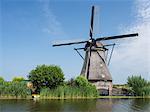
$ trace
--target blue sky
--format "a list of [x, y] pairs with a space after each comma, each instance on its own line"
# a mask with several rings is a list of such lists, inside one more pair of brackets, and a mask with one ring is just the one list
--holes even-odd
[[[11, 80], [15, 76], [21, 76], [26, 77], [31, 70], [40, 64], [52, 64], [59, 65], [63, 70], [65, 74], [66, 79], [72, 78], [80, 74], [80, 71], [82, 67], [82, 59], [78, 55], [72, 48], [82, 46], [82, 45], [67, 46], [54, 48], [52, 46], [52, 41], [59, 40], [66, 40], [83, 39], [85, 40], [89, 38], [89, 30], [90, 22], [91, 6], [96, 4], [97, 10], [95, 22], [95, 32], [94, 37], [106, 36], [122, 34], [122, 30], [127, 30], [126, 27], [133, 25], [136, 20], [135, 11], [135, 5], [134, 1], [130, 0], [107, 0], [87, 1], [83, 0], [79, 1], [59, 0], [1, 0], [1, 15], [0, 46], [0, 76], [4, 77], [7, 80]], [[114, 61], [113, 61], [109, 67], [113, 78], [115, 83], [122, 83], [126, 82], [127, 75], [136, 74], [145, 74], [148, 72], [143, 72], [141, 68], [140, 72], [133, 70], [124, 73], [124, 77], [119, 76], [124, 71], [126, 71], [125, 67], [122, 67], [121, 70], [115, 69], [119, 66], [125, 66]], [[113, 55], [112, 60], [117, 60]], [[115, 50], [119, 49], [118, 45]], [[129, 62], [126, 66], [130, 66]], [[148, 77], [148, 74], [143, 77]], [[119, 45], [122, 44], [117, 41]]]

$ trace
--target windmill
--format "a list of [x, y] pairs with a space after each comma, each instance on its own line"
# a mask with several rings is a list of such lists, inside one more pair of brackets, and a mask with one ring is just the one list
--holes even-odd
[[[89, 81], [95, 85], [98, 90], [100, 90], [101, 94], [107, 95], [111, 95], [112, 93], [112, 78], [110, 72], [109, 73], [107, 62], [109, 64], [112, 54], [114, 47], [115, 44], [111, 44], [103, 45], [102, 41], [117, 39], [120, 39], [130, 37], [138, 36], [138, 33], [129, 34], [121, 35], [106, 37], [97, 38], [93, 38], [93, 31], [94, 15], [94, 11], [95, 7], [93, 6], [92, 5], [92, 10], [91, 19], [90, 28], [89, 39], [84, 41], [78, 41], [65, 43], [55, 44], [54, 43], [53, 47], [60, 46], [70, 45], [77, 44], [84, 44], [86, 45], [82, 48], [75, 48], [74, 51], [75, 49], [80, 56], [81, 56], [84, 61], [83, 66], [81, 71], [81, 75], [82, 75], [88, 79], [88, 81]], [[108, 51], [107, 47], [109, 46], [112, 46], [112, 50], [110, 54], [110, 57], [108, 61], [106, 60], [106, 52]], [[85, 52], [85, 58], [80, 54], [78, 50], [84, 50]]]

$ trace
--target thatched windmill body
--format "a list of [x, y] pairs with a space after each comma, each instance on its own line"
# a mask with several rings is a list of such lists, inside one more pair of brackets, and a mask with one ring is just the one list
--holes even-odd
[[[81, 56], [84, 61], [83, 66], [81, 71], [81, 75], [85, 76], [88, 80], [89, 81], [95, 85], [96, 85], [96, 88], [101, 91], [101, 94], [107, 95], [111, 95], [112, 93], [112, 78], [110, 73], [108, 69], [106, 58], [106, 52], [108, 51], [107, 46], [113, 46], [112, 49], [108, 63], [110, 62], [111, 57], [113, 49], [115, 44], [111, 44], [103, 45], [101, 41], [105, 41], [108, 40], [124, 38], [129, 37], [138, 36], [138, 34], [136, 33], [132, 34], [120, 35], [116, 36], [104, 37], [94, 39], [93, 36], [93, 31], [94, 13], [94, 6], [92, 6], [91, 22], [90, 27], [89, 40], [84, 41], [72, 42], [68, 43], [54, 44], [53, 47], [58, 46], [70, 45], [77, 44], [81, 44], [85, 43], [85, 46], [82, 48], [75, 48], [75, 49], [80, 56]], [[81, 54], [80, 54], [78, 50], [84, 50], [85, 52], [85, 58], [83, 58]]]

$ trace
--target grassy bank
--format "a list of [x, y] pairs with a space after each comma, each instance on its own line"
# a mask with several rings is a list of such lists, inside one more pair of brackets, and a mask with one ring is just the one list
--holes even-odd
[[[55, 84], [47, 86], [46, 85], [40, 86], [40, 88], [36, 85], [40, 85], [38, 84], [33, 85], [30, 87], [28, 87], [26, 82], [24, 81], [19, 81], [15, 79], [13, 81], [7, 82], [1, 79], [0, 84], [0, 99], [32, 99], [32, 93], [40, 93], [40, 99], [88, 99], [107, 98], [150, 98], [150, 83], [140, 77], [137, 77], [137, 76], [129, 78], [128, 84], [124, 85], [114, 85], [114, 88], [116, 88], [120, 90], [124, 95], [134, 95], [132, 96], [99, 96], [99, 92], [96, 90], [96, 86], [91, 84], [86, 78], [82, 76], [79, 76], [75, 78], [57, 85], [57, 84], [53, 83]], [[128, 93], [133, 93], [131, 94], [126, 94]], [[50, 83], [45, 83], [48, 84]], [[120, 94], [115, 94], [118, 95]]]
[[9, 100], [14, 99], [32, 99], [32, 98], [31, 94], [30, 96], [23, 97], [21, 96], [15, 97], [17, 96], [0, 96], [0, 99], [9, 99], [7, 100], [11, 99]]
[[[107, 98], [112, 99], [142, 99], [140, 98], [145, 99], [149, 99], [150, 97], [150, 96], [144, 96], [146, 97], [140, 96], [105, 96], [91, 97], [78, 97], [80, 96], [76, 97], [52, 97], [44, 96], [40, 96], [40, 99], [57, 99], [55, 100], [59, 99], [63, 99], [61, 100], [66, 99], [109, 99]], [[28, 96], [24, 98], [20, 96], [16, 98], [15, 96], [0, 96], [0, 99], [4, 99], [8, 100], [15, 99], [20, 100], [18, 99], [30, 100], [33, 98], [30, 96]]]
[[150, 98], [150, 96], [98, 96], [98, 98], [118, 98], [122, 99], [127, 98], [127, 99], [132, 98]]
[[40, 97], [40, 99], [46, 99], [59, 100], [66, 100], [69, 99], [67, 100], [72, 99], [97, 99], [99, 97], [63, 97], [65, 98], [59, 97]]

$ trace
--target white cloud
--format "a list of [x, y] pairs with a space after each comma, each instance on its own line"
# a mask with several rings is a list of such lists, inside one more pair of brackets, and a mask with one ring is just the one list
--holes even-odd
[[[128, 39], [130, 40], [123, 42], [125, 43], [121, 43], [122, 45], [115, 50], [114, 53], [112, 61], [113, 64], [112, 65], [113, 67], [111, 68], [113, 71], [114, 82], [120, 82], [120, 80], [122, 80], [126, 81], [126, 78], [131, 75], [141, 75], [146, 79], [150, 80], [150, 1], [148, 0], [136, 0], [135, 3], [134, 10], [135, 8], [134, 14], [135, 12], [136, 19], [134, 23], [126, 28], [122, 28], [124, 29], [124, 33], [128, 33], [137, 32], [139, 33], [139, 35], [137, 39]], [[120, 77], [120, 79], [115, 78], [116, 77]]]
[[57, 18], [50, 8], [50, 2], [51, 4], [50, 0], [46, 0], [44, 1], [40, 1], [43, 5], [43, 10], [42, 8], [43, 12], [44, 16], [45, 16], [46, 24], [44, 28], [43, 27], [43, 31], [49, 33], [51, 35], [56, 36], [60, 36], [65, 35], [65, 33], [61, 24], [57, 19]]

